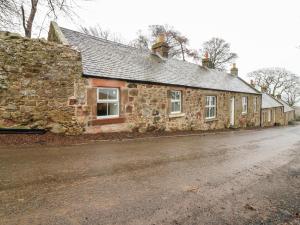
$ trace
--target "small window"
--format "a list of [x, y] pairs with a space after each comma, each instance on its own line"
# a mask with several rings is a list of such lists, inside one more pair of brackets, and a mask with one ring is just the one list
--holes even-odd
[[242, 97], [242, 114], [246, 114], [248, 109], [248, 98], [246, 97]]
[[111, 118], [118, 117], [119, 115], [119, 89], [117, 88], [98, 88], [97, 91], [97, 117], [100, 118]]
[[205, 118], [207, 119], [211, 119], [216, 118], [216, 96], [206, 96], [205, 113]]
[[253, 102], [253, 111], [256, 112], [257, 112], [257, 97], [254, 97]]
[[181, 91], [171, 91], [171, 111], [172, 115], [174, 113], [181, 113]]

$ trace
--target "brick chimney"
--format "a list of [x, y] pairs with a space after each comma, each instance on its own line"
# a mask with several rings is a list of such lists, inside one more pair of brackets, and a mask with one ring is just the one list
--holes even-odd
[[206, 52], [204, 58], [202, 60], [202, 66], [208, 68], [212, 68], [212, 64], [209, 58], [209, 56], [208, 52]]
[[236, 67], [236, 63], [233, 63], [232, 67], [230, 71], [230, 74], [233, 76], [238, 76], [238, 68]]
[[152, 50], [154, 54], [158, 54], [163, 57], [166, 58], [168, 58], [169, 49], [170, 49], [169, 45], [166, 43], [165, 38], [165, 34], [160, 34], [157, 39], [156, 43], [152, 45]]

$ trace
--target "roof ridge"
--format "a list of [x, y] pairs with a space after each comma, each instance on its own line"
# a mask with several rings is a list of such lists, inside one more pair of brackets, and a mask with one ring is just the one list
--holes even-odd
[[108, 43], [114, 44], [128, 48], [132, 48], [133, 49], [142, 51], [146, 52], [150, 52], [150, 50], [149, 49], [145, 49], [139, 48], [132, 46], [122, 43], [114, 41], [109, 40], [99, 37], [89, 34], [88, 34], [78, 31], [59, 26], [60, 29], [63, 29], [78, 33], [82, 35], [84, 35], [92, 38], [98, 40]]
[[[147, 53], [151, 53], [149, 54], [153, 53], [148, 49], [139, 48], [122, 43], [101, 38], [102, 37], [99, 37], [88, 34], [78, 31], [63, 27], [59, 26], [60, 29], [63, 29], [74, 32], [90, 37], [94, 39], [99, 40], [104, 42], [118, 45], [122, 47], [130, 48]], [[220, 73], [229, 74], [226, 72], [220, 71], [216, 69], [213, 69], [204, 67], [201, 65], [200, 64], [187, 61], [178, 59], [179, 58], [170, 58], [167, 60], [173, 60], [178, 61], [182, 63], [186, 63], [191, 64], [197, 66], [198, 66], [203, 69], [212, 70]]]

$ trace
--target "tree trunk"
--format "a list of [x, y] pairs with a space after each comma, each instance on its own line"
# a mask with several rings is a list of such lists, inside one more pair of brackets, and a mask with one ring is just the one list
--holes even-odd
[[21, 7], [22, 15], [23, 27], [25, 32], [25, 36], [29, 38], [31, 38], [32, 32], [33, 21], [34, 21], [37, 10], [37, 5], [39, 0], [31, 0], [31, 7], [30, 14], [27, 20], [27, 23], [26, 20], [25, 11], [23, 5]]

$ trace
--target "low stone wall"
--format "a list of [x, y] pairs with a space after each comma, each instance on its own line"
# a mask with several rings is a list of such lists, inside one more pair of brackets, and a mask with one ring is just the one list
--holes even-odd
[[66, 46], [42, 40], [34, 40], [21, 37], [17, 35], [1, 31], [0, 36], [0, 127], [8, 128], [12, 127], [17, 128], [33, 128], [48, 129], [55, 133], [78, 134], [83, 133], [85, 124], [77, 119], [77, 109], [72, 104], [72, 97], [79, 100], [85, 97], [85, 90], [79, 88], [75, 90], [74, 86], [82, 87], [85, 81], [81, 78], [82, 70], [80, 53]]

